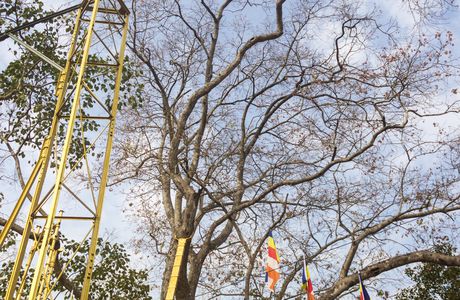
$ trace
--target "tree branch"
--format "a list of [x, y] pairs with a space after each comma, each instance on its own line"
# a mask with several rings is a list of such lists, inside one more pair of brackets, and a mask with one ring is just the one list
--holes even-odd
[[[366, 267], [360, 271], [362, 279], [374, 277], [380, 274], [408, 264], [420, 262], [437, 264], [447, 266], [460, 266], [460, 255], [456, 256], [451, 256], [425, 250], [421, 250], [393, 257]], [[322, 300], [332, 300], [337, 298], [344, 292], [359, 282], [358, 275], [359, 274], [355, 273], [337, 281], [333, 286], [322, 293], [319, 299]]]

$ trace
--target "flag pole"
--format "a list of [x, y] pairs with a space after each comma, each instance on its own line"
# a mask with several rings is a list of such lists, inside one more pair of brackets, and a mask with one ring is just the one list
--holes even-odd
[[262, 286], [262, 290], [261, 293], [262, 299], [264, 299], [264, 295], [265, 287], [266, 284], [265, 279]]
[[[303, 274], [305, 271], [305, 254], [303, 254], [302, 257], [303, 258], [302, 263], [301, 269], [302, 271], [302, 277], [303, 279]], [[306, 293], [305, 292], [303, 289], [303, 286], [302, 287], [302, 293], [304, 293], [305, 293], [305, 299], [306, 300], [308, 300], [308, 293]], [[303, 282], [301, 283], [303, 284]]]

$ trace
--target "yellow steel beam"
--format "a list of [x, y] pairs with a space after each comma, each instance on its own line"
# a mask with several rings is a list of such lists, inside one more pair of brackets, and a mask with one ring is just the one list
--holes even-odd
[[[51, 145], [53, 144], [57, 131], [59, 123], [58, 113], [64, 99], [65, 93], [61, 92], [58, 96], [55, 110], [49, 134], [46, 139], [48, 142], [42, 150], [41, 157], [42, 161], [39, 169], [38, 178], [34, 193], [32, 198], [27, 220], [25, 224], [20, 244], [11, 276], [8, 283], [7, 291], [5, 295], [5, 300], [12, 300], [15, 292], [16, 285], [21, 267], [27, 247], [29, 236], [31, 232], [33, 224], [32, 217], [38, 203], [45, 179], [52, 150]], [[74, 30], [69, 52], [66, 63], [66, 68], [69, 68], [71, 64], [72, 54], [75, 48], [77, 37], [79, 30], [79, 21], [81, 13], [81, 8], [77, 14], [77, 19]], [[68, 73], [67, 76], [66, 81], [68, 81]]]
[[68, 266], [70, 266], [72, 261], [79, 252], [84, 243], [89, 236], [92, 231], [92, 226], [91, 229], [87, 232], [85, 236], [82, 240], [78, 245], [73, 253], [66, 263], [63, 266], [60, 273], [58, 274], [56, 274], [56, 279], [52, 286], [51, 286], [50, 290], [53, 290], [56, 285], [58, 284], [59, 280], [66, 270]]
[[41, 151], [37, 162], [32, 171], [32, 173], [27, 182], [11, 214], [3, 228], [0, 234], [0, 247], [3, 245], [6, 238], [20, 211], [26, 199], [29, 194], [30, 190], [36, 179], [42, 166], [43, 160], [42, 156], [45, 148], [49, 147], [49, 143], [47, 143], [48, 140], [46, 139]]
[[[40, 279], [44, 276], [43, 271], [46, 255], [49, 245], [48, 245], [57, 209], [59, 197], [62, 187], [62, 182], [66, 168], [67, 159], [73, 138], [73, 131], [78, 108], [80, 101], [80, 97], [83, 85], [83, 77], [85, 73], [86, 65], [88, 59], [91, 43], [91, 39], [99, 5], [99, 0], [94, 0], [94, 8], [91, 17], [92, 21], [88, 25], [85, 43], [83, 50], [79, 72], [68, 124], [65, 140], [62, 149], [60, 160], [53, 192], [53, 196], [48, 217], [45, 224], [43, 232], [43, 241], [39, 253], [28, 299], [31, 300], [36, 300], [38, 292]], [[64, 73], [70, 73], [70, 69], [65, 69]]]
[[[81, 216], [55, 216], [54, 220], [78, 220], [82, 221], [95, 220], [95, 217]], [[43, 219], [48, 218], [43, 216], [38, 216], [34, 218], [37, 219]]]
[[115, 125], [115, 118], [117, 113], [119, 100], [119, 94], [122, 76], [125, 50], [128, 31], [129, 15], [126, 15], [125, 17], [122, 35], [121, 48], [118, 57], [118, 66], [114, 90], [113, 100], [111, 110], [111, 117], [106, 145], [104, 161], [99, 193], [98, 195], [96, 211], [96, 217], [92, 234], [87, 265], [84, 277], [81, 300], [87, 300], [89, 295], [90, 284], [96, 251], [100, 221], [104, 199], [105, 191], [108, 179], [108, 173], [110, 165], [110, 157], [112, 148]]
[[45, 61], [52, 66], [58, 69], [58, 70], [62, 70], [62, 67], [53, 60], [47, 57], [40, 52], [23, 41], [14, 35], [13, 34], [9, 34], [10, 39], [11, 38], [18, 43], [23, 46], [29, 51], [41, 58], [41, 59]]
[[[39, 240], [38, 236], [34, 235], [35, 236], [34, 243], [31, 248], [29, 252], [29, 254], [27, 262], [23, 271], [23, 275], [21, 281], [20, 286], [17, 293], [16, 299], [22, 299], [22, 293], [26, 284], [27, 280], [26, 280], [29, 269], [32, 262], [33, 257], [39, 246]], [[40, 229], [41, 228], [37, 228], [37, 234], [39, 233]]]
[[178, 240], [178, 244], [172, 270], [168, 287], [166, 296], [165, 300], [174, 300], [174, 297], [177, 285], [178, 279], [182, 264], [185, 247], [187, 239], [188, 238], [179, 238]]
[[[59, 219], [54, 226], [52, 235], [52, 239], [50, 240], [49, 255], [49, 260], [46, 265], [44, 276], [42, 278], [43, 286], [42, 291], [39, 292], [40, 297], [44, 300], [48, 299], [48, 296], [51, 292], [51, 285], [50, 283], [59, 250], [59, 232], [60, 228], [61, 220]], [[61, 210], [58, 216], [62, 216], [63, 212]]]

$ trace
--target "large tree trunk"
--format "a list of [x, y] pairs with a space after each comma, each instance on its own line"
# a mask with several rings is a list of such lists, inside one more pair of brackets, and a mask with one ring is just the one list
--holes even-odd
[[[185, 246], [184, 253], [178, 280], [175, 293], [176, 299], [194, 299], [190, 292], [191, 289], [187, 278], [187, 274], [189, 258], [190, 240], [188, 239]], [[178, 244], [178, 240], [173, 238], [171, 241], [170, 246], [166, 260], [165, 268], [163, 274], [161, 292], [161, 299], [165, 299], [171, 277], [174, 262], [177, 250]]]
[[166, 258], [164, 271], [163, 272], [161, 290], [161, 299], [164, 300], [166, 296], [169, 281], [171, 274], [174, 261], [174, 255], [177, 249], [177, 242], [173, 237], [170, 241], [169, 247], [168, 254]]
[[[190, 244], [190, 239], [187, 239], [187, 240], [184, 251], [184, 255], [182, 261], [181, 270], [180, 270], [175, 296], [176, 294], [176, 300], [185, 300], [194, 299], [194, 295], [192, 295], [191, 290], [191, 289], [187, 276], [188, 265], [189, 261]], [[177, 245], [177, 240], [176, 243]]]

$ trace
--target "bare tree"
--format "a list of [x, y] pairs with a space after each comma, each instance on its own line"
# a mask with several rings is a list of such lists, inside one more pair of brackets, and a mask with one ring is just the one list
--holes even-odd
[[[158, 270], [163, 269], [161, 288], [164, 297], [177, 245], [177, 238], [188, 238], [176, 299], [191, 299], [200, 295], [210, 298], [218, 296], [262, 297], [262, 251], [268, 231], [274, 229], [280, 241], [284, 280], [278, 286], [277, 299], [293, 298], [300, 291], [294, 283], [300, 266], [298, 262], [304, 254], [324, 280], [319, 283], [322, 299], [334, 299], [349, 292], [357, 280], [356, 270], [359, 266], [365, 279], [412, 262], [428, 261], [449, 265], [459, 265], [459, 257], [446, 257], [428, 252], [429, 242], [416, 237], [439, 225], [443, 214], [453, 217], [460, 207], [456, 185], [459, 178], [453, 162], [441, 157], [438, 161], [451, 169], [425, 170], [418, 158], [450, 153], [450, 136], [432, 143], [424, 139], [415, 122], [428, 117], [445, 116], [458, 110], [455, 101], [442, 102], [439, 97], [445, 90], [447, 79], [456, 75], [451, 52], [453, 33], [427, 29], [432, 17], [441, 18], [453, 3], [445, 1], [401, 1], [401, 11], [406, 11], [412, 27], [402, 27], [385, 12], [365, 1], [205, 1], [185, 2], [177, 1], [132, 1], [133, 22], [129, 47], [143, 73], [138, 79], [144, 86], [143, 105], [136, 110], [124, 110], [113, 184], [132, 182], [129, 198], [131, 211], [139, 226], [140, 245], [152, 250]], [[401, 235], [414, 236], [398, 244]]]

